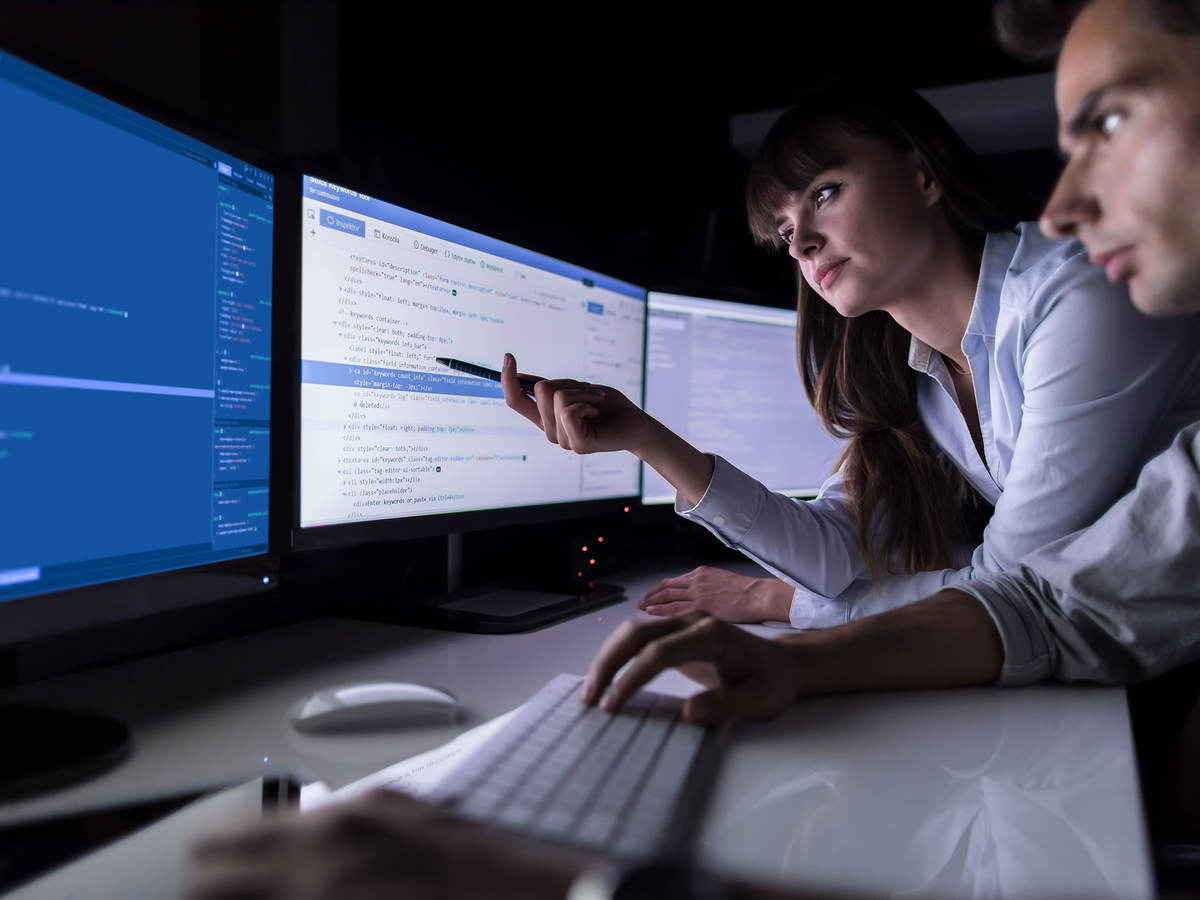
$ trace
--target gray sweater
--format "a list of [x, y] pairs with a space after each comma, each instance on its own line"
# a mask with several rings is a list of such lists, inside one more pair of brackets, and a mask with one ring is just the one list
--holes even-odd
[[1092, 525], [1023, 557], [1018, 569], [953, 586], [983, 602], [1000, 632], [1005, 658], [999, 684], [1024, 684], [1047, 678], [1129, 684], [1139, 682], [1200, 657], [1200, 425], [1200, 421], [1183, 429], [1168, 448], [1145, 466], [1134, 489]]

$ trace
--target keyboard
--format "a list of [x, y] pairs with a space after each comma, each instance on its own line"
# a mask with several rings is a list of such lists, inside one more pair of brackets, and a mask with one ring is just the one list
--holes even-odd
[[717, 732], [681, 721], [681, 699], [642, 690], [613, 715], [578, 700], [582, 676], [562, 674], [541, 688], [497, 734], [448, 774], [430, 798], [468, 818], [544, 840], [628, 859], [686, 853], [713, 779], [719, 748]]

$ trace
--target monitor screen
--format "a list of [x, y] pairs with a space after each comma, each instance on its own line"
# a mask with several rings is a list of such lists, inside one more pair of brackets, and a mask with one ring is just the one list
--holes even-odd
[[[642, 288], [446, 223], [311, 176], [303, 177], [301, 207], [300, 408], [296, 547], [325, 540], [335, 526], [390, 522], [411, 534], [459, 530], [463, 514], [475, 514], [476, 528], [505, 523], [499, 511], [562, 508], [567, 504], [637, 496], [638, 461], [626, 452], [578, 456], [549, 443], [537, 429], [506, 406], [497, 382], [451, 370], [435, 360], [441, 356], [498, 369], [505, 351], [514, 353], [523, 372], [554, 378], [573, 378], [616, 386], [637, 403], [642, 393], [645, 296]], [[455, 524], [435, 517], [457, 515]]]
[[[5, 112], [0, 167], [6, 178], [0, 233], [0, 495], [3, 507], [0, 576], [0, 644], [64, 626], [73, 619], [41, 595], [260, 554], [267, 550], [272, 274], [273, 176], [0, 51], [0, 108]], [[149, 611], [146, 595], [125, 593], [121, 600], [89, 602], [76, 621], [82, 625]]]
[[[830, 473], [843, 446], [822, 427], [806, 397], [795, 361], [796, 311], [652, 291], [648, 293], [646, 411], [703, 451], [720, 455], [773, 490], [796, 496], [813, 496]], [[642, 501], [647, 504], [674, 503], [676, 491], [651, 468], [643, 466]]]

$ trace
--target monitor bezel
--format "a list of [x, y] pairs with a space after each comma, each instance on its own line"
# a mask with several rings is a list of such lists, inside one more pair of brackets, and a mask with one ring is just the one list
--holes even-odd
[[[296, 305], [288, 318], [290, 355], [287, 394], [292, 406], [288, 413], [291, 425], [289, 515], [290, 549], [295, 552], [316, 551], [471, 532], [501, 527], [532, 525], [561, 520], [565, 521], [622, 514], [640, 505], [641, 473], [639, 468], [635, 492], [612, 497], [422, 515], [375, 519], [359, 522], [301, 526], [300, 521], [300, 455], [301, 451], [300, 380], [302, 338], [301, 281], [303, 243], [302, 180], [306, 175], [356, 190], [363, 188], [344, 183], [344, 176], [310, 165], [276, 173], [276, 222], [293, 222], [282, 227], [291, 231], [290, 236], [277, 229], [276, 242], [290, 248], [287, 277], [291, 280], [289, 295]], [[436, 214], [372, 193], [372, 197], [445, 222]], [[642, 391], [644, 396], [645, 321], [643, 317], [642, 343], [643, 355]], [[537, 247], [508, 242], [539, 254]], [[642, 303], [646, 304], [646, 288], [634, 284], [642, 293]]]

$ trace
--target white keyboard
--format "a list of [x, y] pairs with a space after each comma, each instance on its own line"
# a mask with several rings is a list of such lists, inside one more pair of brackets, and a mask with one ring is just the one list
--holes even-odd
[[686, 850], [714, 772], [718, 746], [717, 733], [680, 720], [681, 699], [641, 690], [613, 715], [579, 702], [580, 675], [558, 675], [536, 693], [498, 733], [448, 775], [431, 798], [468, 817], [543, 839], [626, 858], [667, 854]]

